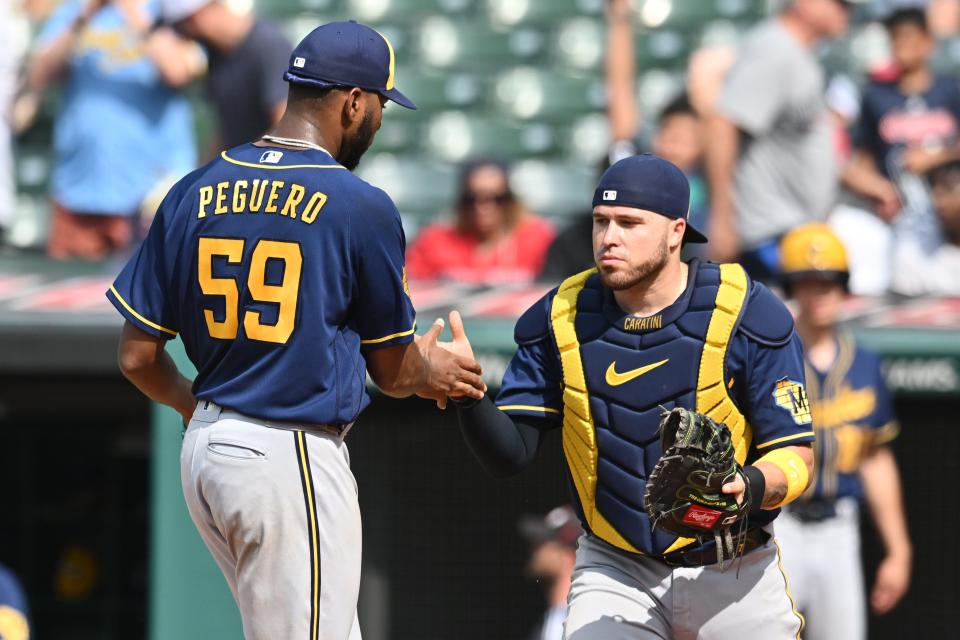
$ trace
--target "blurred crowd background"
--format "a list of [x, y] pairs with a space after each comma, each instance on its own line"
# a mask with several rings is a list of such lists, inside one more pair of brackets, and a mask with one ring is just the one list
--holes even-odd
[[[776, 242], [790, 227], [827, 217], [852, 254], [853, 293], [950, 294], [960, 287], [958, 204], [950, 197], [960, 178], [955, 166], [960, 115], [960, 4], [955, 0], [833, 0], [810, 4], [800, 26], [809, 42], [764, 56], [763, 30], [748, 37], [761, 21], [791, 3], [782, 0], [294, 0], [4, 0], [0, 68], [0, 104], [7, 115], [0, 130], [0, 219], [6, 251], [44, 252], [53, 259], [98, 260], [129, 251], [171, 182], [225, 148], [256, 138], [282, 113], [286, 89], [281, 77], [292, 44], [321, 22], [351, 17], [373, 24], [394, 43], [398, 83], [419, 102], [419, 111], [392, 109], [358, 173], [391, 194], [404, 217], [412, 276], [482, 283], [552, 280], [590, 264], [587, 215], [593, 184], [603, 167], [625, 154], [651, 150], [677, 163], [692, 178], [694, 221], [714, 236], [706, 257], [743, 260], [756, 278], [776, 272]], [[797, 76], [784, 78], [770, 61], [779, 55], [795, 65]], [[745, 136], [732, 150], [727, 123]]]

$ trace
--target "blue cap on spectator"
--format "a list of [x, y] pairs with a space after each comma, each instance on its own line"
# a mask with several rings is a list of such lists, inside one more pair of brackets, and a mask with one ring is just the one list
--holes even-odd
[[395, 57], [393, 47], [385, 37], [371, 27], [353, 21], [329, 23], [316, 28], [298, 44], [291, 55], [289, 67], [283, 78], [289, 83], [320, 88], [338, 87], [358, 87], [365, 90], [374, 91], [408, 109], [416, 109], [416, 105], [395, 87]]
[[690, 187], [686, 176], [678, 167], [663, 158], [647, 153], [621, 159], [604, 172], [601, 177], [593, 198], [593, 206], [606, 205], [630, 207], [654, 212], [670, 218], [682, 218], [688, 221], [684, 235], [684, 242], [705, 243], [708, 239], [689, 223]]

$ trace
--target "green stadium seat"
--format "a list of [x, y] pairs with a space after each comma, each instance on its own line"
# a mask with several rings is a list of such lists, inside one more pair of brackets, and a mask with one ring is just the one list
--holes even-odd
[[439, 15], [424, 20], [419, 30], [419, 43], [420, 57], [426, 65], [437, 68], [455, 68], [463, 70], [492, 70], [515, 64], [519, 61], [532, 62], [545, 50], [546, 38], [543, 32], [527, 28], [498, 31], [485, 22], [477, 20], [452, 20]]
[[[436, 111], [457, 108], [471, 107], [486, 100], [489, 90], [486, 82], [482, 80], [478, 74], [465, 72], [453, 73], [438, 69], [422, 70], [418, 68], [403, 67], [396, 70], [396, 85], [418, 105], [418, 111]], [[408, 111], [406, 116], [417, 115]]]
[[596, 180], [596, 169], [581, 162], [552, 162], [540, 160], [526, 160], [515, 164], [511, 174], [511, 181], [515, 189], [526, 204], [533, 210], [542, 215], [556, 219], [575, 216], [589, 212]]
[[455, 166], [442, 163], [428, 156], [370, 152], [362, 161], [357, 171], [360, 177], [381, 188], [389, 194], [402, 214], [417, 217], [434, 215], [448, 208], [454, 196], [456, 173]]
[[479, 156], [491, 156], [513, 158], [547, 154], [557, 148], [558, 140], [553, 128], [547, 123], [513, 123], [505, 121], [502, 117], [484, 117], [461, 111], [451, 111], [436, 115], [427, 128], [426, 139], [427, 149], [430, 154], [451, 162], [459, 162]]
[[548, 24], [579, 15], [598, 16], [602, 14], [605, 0], [487, 0], [487, 8], [492, 23], [503, 26], [513, 26], [523, 24]]
[[640, 32], [635, 39], [635, 52], [637, 63], [641, 70], [656, 68], [682, 69], [686, 67], [689, 55], [695, 47], [694, 37], [692, 34], [670, 29], [660, 29], [652, 31]]
[[[334, 15], [340, 13], [343, 9], [344, 0], [256, 0], [255, 6], [261, 15], [278, 18], [303, 14], [311, 14], [316, 20], [318, 15]], [[316, 24], [320, 24], [326, 20], [320, 20]]]
[[567, 74], [536, 67], [516, 67], [505, 72], [497, 79], [494, 93], [496, 106], [509, 116], [523, 120], [537, 119], [553, 121], [568, 121], [571, 117], [604, 108], [605, 94], [602, 76], [595, 74], [583, 75]]
[[559, 64], [574, 70], [594, 70], [602, 67], [605, 54], [605, 34], [602, 22], [595, 19], [584, 17], [577, 17], [565, 21], [560, 24], [551, 38], [551, 51]]
[[716, 19], [736, 19], [743, 20], [761, 17], [765, 12], [765, 0], [641, 0], [637, 5], [639, 23], [654, 30], [662, 27], [677, 28], [696, 28]]
[[48, 147], [17, 145], [14, 150], [16, 185], [18, 193], [41, 194], [46, 193], [53, 160], [51, 153]]
[[21, 192], [17, 195], [16, 205], [13, 216], [4, 240], [11, 245], [23, 249], [41, 249], [45, 244], [49, 225], [50, 207], [50, 200], [46, 195]]
[[351, 17], [363, 21], [374, 23], [381, 21], [397, 21], [416, 22], [433, 15], [453, 15], [467, 12], [476, 4], [477, 0], [345, 0], [346, 10]]

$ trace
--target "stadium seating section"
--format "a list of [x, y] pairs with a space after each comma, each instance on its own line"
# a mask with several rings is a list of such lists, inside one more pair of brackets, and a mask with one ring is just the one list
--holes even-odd
[[[375, 145], [362, 163], [358, 173], [390, 192], [402, 212], [409, 235], [445, 211], [454, 190], [458, 163], [471, 157], [493, 155], [515, 161], [515, 187], [534, 209], [559, 220], [586, 209], [599, 162], [606, 150], [608, 132], [603, 114], [604, 0], [256, 0], [256, 10], [280, 24], [295, 42], [317, 25], [331, 20], [353, 18], [372, 24], [391, 40], [398, 56], [398, 86], [421, 106], [417, 112], [390, 107]], [[652, 114], [683, 88], [688, 54], [702, 45], [730, 44], [767, 11], [767, 0], [633, 0], [636, 16], [637, 94], [643, 113]], [[22, 245], [41, 245], [48, 205], [45, 191], [50, 162], [50, 129], [56, 105], [55, 96], [48, 100], [42, 120], [17, 142], [16, 158], [21, 205], [13, 241]], [[859, 79], [867, 66], [883, 57], [886, 45], [882, 30], [861, 21], [852, 38], [823, 52], [829, 70], [846, 72]], [[208, 141], [213, 119], [202, 104], [202, 90], [197, 86], [190, 91], [198, 108], [199, 139]], [[940, 63], [955, 68], [960, 57], [959, 43], [944, 43]]]

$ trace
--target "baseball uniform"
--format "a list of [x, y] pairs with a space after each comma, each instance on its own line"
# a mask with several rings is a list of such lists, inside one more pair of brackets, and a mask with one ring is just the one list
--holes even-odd
[[[404, 273], [405, 240], [398, 211], [387, 195], [346, 170], [327, 150], [303, 140], [272, 138], [281, 145], [246, 144], [229, 150], [176, 184], [160, 206], [146, 239], [106, 295], [128, 322], [159, 339], [179, 336], [198, 372], [192, 386], [198, 404], [184, 436], [180, 474], [187, 506], [200, 534], [222, 570], [240, 609], [246, 639], [359, 639], [356, 615], [361, 559], [361, 524], [355, 483], [343, 437], [367, 404], [365, 352], [414, 341], [415, 316]], [[294, 51], [286, 78], [293, 83], [324, 88], [330, 76], [412, 106], [393, 86], [394, 60], [390, 43], [373, 29], [356, 23], [334, 23], [317, 28]]]
[[829, 372], [820, 371], [808, 361], [806, 365], [809, 398], [816, 432], [814, 481], [805, 495], [787, 507], [778, 522], [777, 532], [783, 546], [784, 562], [792, 581], [793, 592], [809, 623], [805, 636], [808, 640], [855, 639], [866, 637], [866, 617], [863, 575], [860, 559], [859, 505], [864, 496], [858, 470], [863, 454], [872, 447], [889, 443], [898, 434], [898, 427], [877, 357], [857, 344], [850, 334], [838, 334], [837, 357]]
[[[565, 635], [568, 640], [623, 638], [797, 638], [803, 623], [792, 602], [771, 530], [779, 510], [751, 512], [740, 562], [720, 568], [715, 543], [682, 538], [652, 528], [642, 503], [647, 478], [662, 454], [658, 430], [662, 411], [680, 406], [706, 414], [730, 427], [738, 463], [750, 464], [775, 449], [813, 441], [811, 418], [805, 395], [801, 346], [788, 310], [764, 285], [751, 282], [740, 265], [707, 263], [694, 259], [688, 265], [686, 286], [677, 299], [657, 313], [643, 318], [625, 312], [595, 269], [572, 276], [531, 307], [519, 320], [514, 333], [518, 348], [504, 376], [495, 410], [488, 403], [460, 409], [464, 437], [487, 468], [497, 473], [514, 471], [532, 459], [543, 433], [560, 428], [574, 502], [586, 533], [581, 539], [571, 589]], [[618, 162], [602, 176], [594, 197], [595, 208], [605, 203], [642, 209], [675, 218], [687, 215], [689, 194], [681, 171], [652, 156], [637, 156]], [[523, 439], [519, 460], [510, 460], [509, 449], [494, 442], [506, 421]], [[487, 411], [482, 431], [475, 427], [470, 415]], [[704, 238], [687, 224], [685, 237]]]

